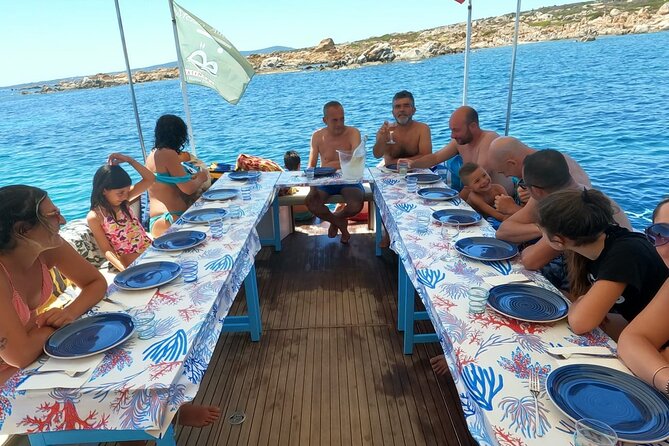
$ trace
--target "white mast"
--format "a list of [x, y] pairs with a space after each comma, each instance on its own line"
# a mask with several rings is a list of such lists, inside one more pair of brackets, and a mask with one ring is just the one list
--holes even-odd
[[144, 161], [146, 161], [147, 155], [144, 142], [137, 104], [129, 61], [126, 44], [118, 0], [115, 0], [115, 4], [119, 29], [121, 38], [126, 68], [130, 89], [135, 119]]
[[471, 41], [472, 23], [472, 4], [471, 0], [468, 0], [468, 16], [466, 32], [466, 42], [464, 60], [464, 75], [463, 96], [462, 105], [467, 105], [468, 76], [469, 70], [469, 57]]
[[191, 151], [193, 155], [196, 155], [196, 147], [192, 129], [190, 109], [189, 106], [185, 77], [183, 60], [181, 54], [177, 28], [172, 0], [168, 0], [170, 10], [177, 56], [179, 71], [180, 82], [185, 111]]
[[517, 0], [517, 7], [515, 21], [515, 27], [514, 36], [512, 57], [510, 78], [509, 85], [507, 105], [506, 121], [505, 128], [505, 136], [508, 136], [509, 132], [511, 111], [512, 99], [513, 86], [515, 73], [515, 69], [517, 49], [517, 45], [519, 30], [519, 20], [521, 5], [521, 0]]

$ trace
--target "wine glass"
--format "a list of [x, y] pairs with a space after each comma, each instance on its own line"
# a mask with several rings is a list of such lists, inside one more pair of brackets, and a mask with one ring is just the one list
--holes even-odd
[[392, 130], [396, 127], [396, 123], [394, 122], [388, 122], [389, 135], [389, 139], [387, 142], [387, 144], [394, 144], [396, 143], [393, 138], [394, 130]]

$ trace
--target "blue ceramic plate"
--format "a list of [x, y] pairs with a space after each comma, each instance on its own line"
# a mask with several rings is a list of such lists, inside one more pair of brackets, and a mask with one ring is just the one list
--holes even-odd
[[225, 217], [227, 215], [227, 211], [223, 209], [215, 208], [209, 209], [199, 209], [188, 212], [182, 215], [181, 219], [186, 223], [203, 224], [207, 224], [211, 221], [216, 219]]
[[177, 263], [165, 261], [154, 261], [132, 266], [118, 274], [114, 279], [114, 283], [118, 288], [126, 290], [141, 290], [155, 288], [171, 281], [178, 277], [181, 272], [181, 268]]
[[241, 192], [237, 189], [216, 189], [214, 190], [210, 189], [202, 194], [202, 198], [206, 200], [225, 200], [233, 198], [237, 196]]
[[510, 259], [518, 254], [518, 250], [516, 246], [501, 240], [491, 237], [470, 237], [464, 238], [457, 241], [454, 246], [457, 251], [464, 256], [478, 260], [495, 261]]
[[427, 184], [434, 183], [442, 180], [440, 176], [435, 174], [421, 173], [415, 173], [417, 174], [411, 174], [406, 176], [409, 177], [414, 177], [417, 179], [417, 183], [420, 184]]
[[232, 170], [232, 166], [230, 164], [224, 163], [216, 163], [215, 167], [209, 169], [212, 170], [210, 171], [223, 173], [224, 172], [228, 172]]
[[[394, 172], [398, 172], [398, 168], [396, 163], [392, 164], [384, 165], [385, 169], [387, 169]], [[407, 168], [407, 172], [412, 172], [416, 169], [409, 168], [408, 170]]]
[[314, 176], [317, 177], [327, 176], [332, 175], [336, 173], [336, 169], [331, 167], [317, 167], [315, 168], [314, 169]]
[[169, 233], [157, 238], [152, 243], [152, 247], [157, 250], [164, 251], [178, 251], [188, 249], [204, 242], [207, 234], [201, 231], [187, 230]]
[[260, 177], [261, 173], [260, 171], [234, 171], [236, 172], [231, 172], [228, 174], [230, 179], [240, 181], [247, 180], [251, 178], [256, 178]]
[[417, 192], [419, 196], [425, 199], [429, 200], [438, 201], [449, 200], [458, 196], [458, 192], [452, 189], [445, 187], [429, 187], [421, 189]]
[[96, 315], [77, 320], [56, 330], [47, 340], [44, 346], [44, 351], [47, 355], [55, 358], [64, 359], [87, 357], [110, 349], [121, 344], [131, 336], [134, 331], [134, 325], [130, 315], [123, 313], [101, 313]]
[[567, 302], [561, 295], [541, 287], [524, 284], [505, 284], [491, 288], [488, 299], [488, 305], [496, 311], [506, 316], [523, 321], [539, 323], [545, 323], [557, 321], [567, 316], [569, 306]]
[[555, 368], [546, 379], [546, 391], [553, 402], [565, 415], [574, 420], [589, 418], [604, 422], [616, 431], [620, 441], [635, 443], [657, 443], [669, 437], [669, 399], [635, 376], [610, 368], [588, 364], [573, 364]]
[[432, 217], [439, 222], [443, 224], [458, 224], [461, 226], [466, 226], [475, 224], [481, 221], [482, 217], [474, 211], [462, 209], [444, 209], [433, 212]]

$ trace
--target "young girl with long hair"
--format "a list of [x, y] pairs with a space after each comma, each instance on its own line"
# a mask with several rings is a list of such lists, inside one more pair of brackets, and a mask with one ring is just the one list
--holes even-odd
[[[90, 228], [100, 249], [113, 266], [122, 271], [150, 246], [151, 240], [139, 221], [130, 208], [130, 202], [137, 198], [151, 186], [155, 180], [154, 174], [141, 164], [129, 156], [116, 153], [112, 153], [109, 157], [107, 164], [99, 168], [94, 176], [90, 210], [87, 216], [87, 221]], [[130, 176], [118, 163], [127, 162], [141, 175], [142, 180], [133, 186]]]
[[[592, 190], [566, 190], [552, 193], [538, 204], [538, 225], [554, 250], [567, 251], [567, 265], [572, 303], [569, 310], [568, 319], [571, 329], [577, 334], [583, 334], [602, 324], [609, 335], [616, 339], [622, 328], [643, 310], [667, 278], [669, 271], [652, 245], [643, 234], [632, 232], [615, 224], [613, 217], [614, 211], [609, 199], [601, 191]], [[624, 320], [614, 316], [608, 317], [610, 312], [619, 314]]]

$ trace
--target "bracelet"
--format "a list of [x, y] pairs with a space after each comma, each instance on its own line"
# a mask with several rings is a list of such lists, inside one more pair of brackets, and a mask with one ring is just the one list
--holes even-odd
[[669, 395], [669, 380], [668, 380], [665, 386], [665, 387], [664, 391], [665, 395]]
[[[657, 369], [654, 373], [652, 377], [651, 383], [654, 388], [655, 386], [655, 379], [658, 373], [663, 370], [669, 368], [669, 365], [665, 365], [667, 366], [662, 366]], [[668, 390], [669, 388], [669, 381], [668, 381], [666, 386], [665, 386]], [[665, 392], [665, 393], [669, 393], [669, 392]]]

